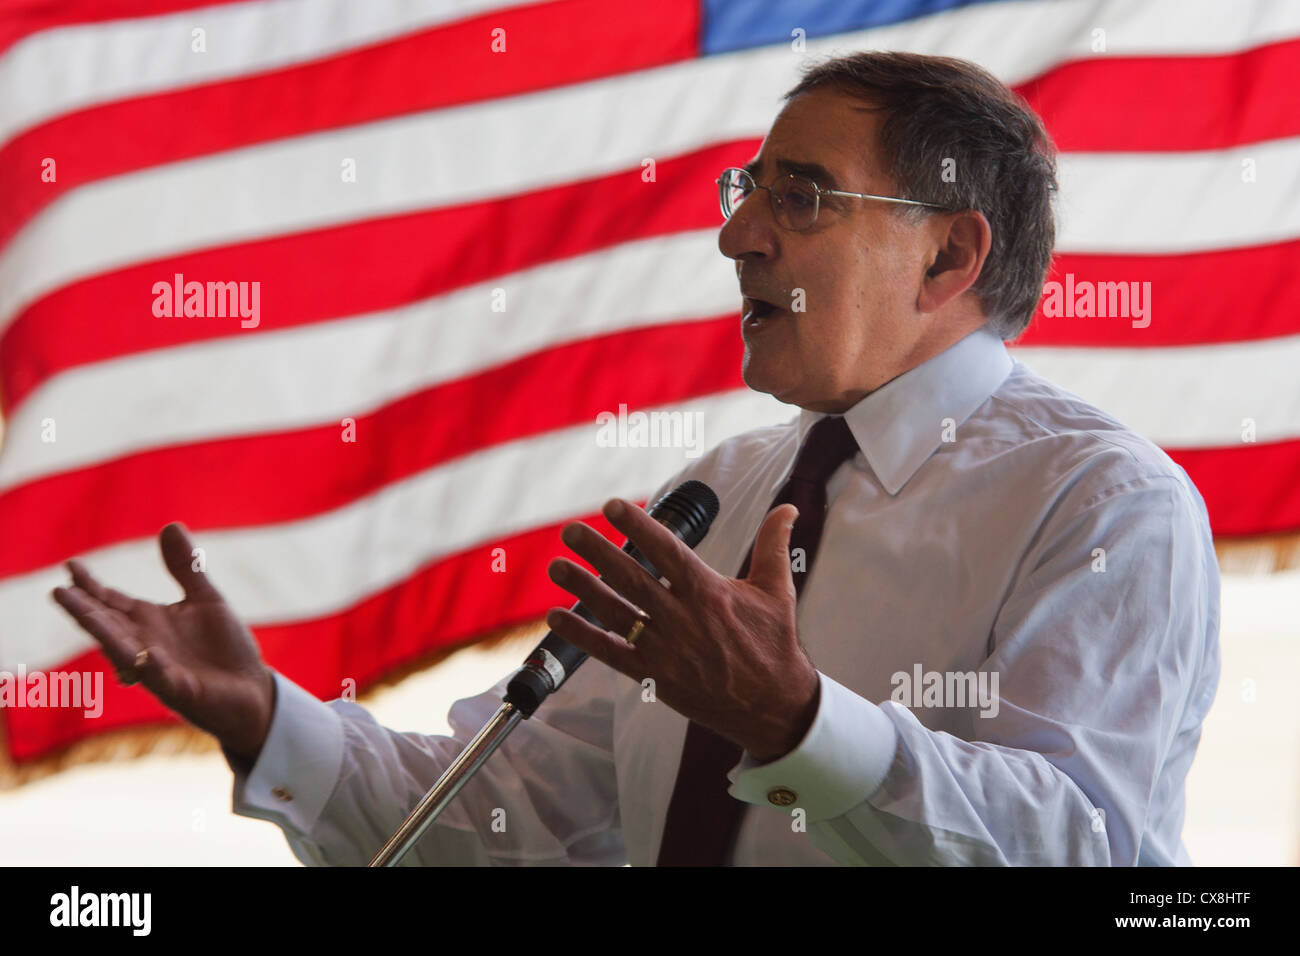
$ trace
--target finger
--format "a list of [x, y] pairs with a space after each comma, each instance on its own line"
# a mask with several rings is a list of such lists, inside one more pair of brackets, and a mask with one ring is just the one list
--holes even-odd
[[598, 571], [606, 585], [623, 598], [652, 614], [665, 614], [669, 590], [626, 552], [616, 546], [593, 528], [581, 522], [572, 522], [562, 530], [561, 539], [577, 554], [586, 560]]
[[221, 595], [209, 581], [205, 572], [195, 570], [193, 566], [195, 547], [183, 525], [178, 522], [172, 522], [163, 528], [160, 534], [160, 547], [165, 564], [173, 577], [181, 586], [187, 598], [198, 602], [218, 602], [222, 600]]
[[546, 619], [548, 627], [557, 635], [594, 658], [635, 680], [641, 680], [645, 675], [635, 646], [594, 626], [566, 609], [552, 608]]
[[135, 606], [136, 600], [115, 589], [107, 587], [97, 580], [83, 564], [75, 559], [71, 559], [65, 562], [75, 584], [87, 593], [103, 604], [128, 616]]
[[129, 668], [141, 648], [129, 622], [125, 622], [112, 610], [106, 607], [78, 586], [67, 588], [57, 587], [51, 592], [54, 599], [73, 617], [77, 624], [99, 643], [114, 667], [121, 671]]
[[556, 557], [548, 567], [548, 574], [555, 583], [571, 593], [609, 630], [625, 635], [644, 612], [639, 610], [621, 597], [603, 581], [597, 579], [585, 569], [563, 557]]
[[752, 584], [773, 595], [788, 597], [792, 603], [796, 599], [797, 593], [794, 583], [789, 545], [793, 526], [798, 514], [797, 508], [791, 503], [778, 506], [768, 513], [755, 538], [750, 570], [747, 579]]
[[673, 583], [687, 580], [693, 575], [709, 568], [690, 548], [659, 522], [642, 509], [627, 501], [615, 498], [605, 504], [602, 512], [615, 528], [626, 536], [649, 560], [658, 573]]

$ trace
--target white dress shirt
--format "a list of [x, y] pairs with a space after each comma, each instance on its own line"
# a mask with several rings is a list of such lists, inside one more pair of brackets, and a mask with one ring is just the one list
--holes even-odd
[[[731, 774], [731, 794], [748, 805], [731, 861], [736, 864], [1189, 864], [1182, 841], [1184, 782], [1218, 683], [1219, 576], [1203, 501], [1183, 470], [1151, 442], [1015, 361], [997, 336], [982, 329], [865, 397], [844, 414], [861, 450], [829, 479], [825, 530], [796, 614], [801, 638], [821, 676], [820, 704], [811, 728], [793, 752], [762, 766], [746, 754]], [[654, 864], [688, 723], [632, 681], [592, 659], [506, 741], [406, 860], [426, 864]], [[499, 703], [505, 683], [451, 708], [452, 739], [389, 731], [355, 703], [320, 701], [277, 674], [277, 706], [267, 742], [247, 778], [236, 769], [233, 811], [279, 824], [298, 859], [311, 864], [365, 864]], [[717, 491], [722, 510], [696, 552], [713, 569], [735, 575], [816, 414], [805, 410], [783, 425], [757, 429], [724, 441], [663, 485], [651, 500], [691, 477]], [[929, 671], [949, 685], [964, 673], [998, 693], [990, 701], [922, 696]], [[911, 699], [899, 674], [923, 678]]]

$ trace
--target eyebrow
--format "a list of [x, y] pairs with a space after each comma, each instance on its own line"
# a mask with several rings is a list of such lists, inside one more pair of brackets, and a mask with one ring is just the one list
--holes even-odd
[[[774, 162], [778, 170], [783, 173], [793, 173], [810, 178], [820, 186], [830, 189], [839, 189], [840, 187], [832, 173], [820, 164], [783, 159], [779, 159]], [[756, 160], [752, 160], [742, 168], [757, 180], [757, 173], [760, 163]]]

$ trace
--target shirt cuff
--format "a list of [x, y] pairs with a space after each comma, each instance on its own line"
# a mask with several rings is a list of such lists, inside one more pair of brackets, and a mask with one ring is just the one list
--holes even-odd
[[792, 815], [797, 808], [803, 810], [809, 823], [839, 817], [871, 796], [881, 785], [893, 761], [897, 745], [897, 729], [881, 708], [819, 672], [820, 696], [817, 713], [808, 732], [794, 750], [770, 763], [761, 763], [747, 753], [727, 777], [732, 781], [729, 794], [748, 803], [773, 807]]
[[260, 818], [305, 834], [314, 827], [340, 776], [344, 745], [343, 721], [334, 710], [281, 674], [273, 671], [276, 688], [275, 708], [270, 729], [256, 762], [247, 774], [227, 755], [235, 775], [231, 809], [235, 814]]

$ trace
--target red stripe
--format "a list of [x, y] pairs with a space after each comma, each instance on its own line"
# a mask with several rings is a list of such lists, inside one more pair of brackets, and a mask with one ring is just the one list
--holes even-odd
[[26, 0], [20, 4], [9, 2], [0, 14], [0, 55], [24, 38], [42, 31], [61, 27], [164, 15], [180, 11], [244, 3], [248, 0]]
[[1294, 80], [1300, 73], [1300, 39], [1289, 39], [1240, 52], [1215, 56], [1101, 57], [1060, 65], [1038, 78], [1015, 88], [1043, 119], [1059, 149], [1064, 152], [1169, 152], [1220, 149], [1300, 134], [1300, 85]]
[[[437, 649], [460, 645], [499, 627], [540, 619], [551, 606], [571, 607], [574, 598], [550, 582], [544, 569], [553, 557], [563, 554], [584, 564], [558, 540], [564, 521], [474, 548], [419, 570], [410, 578], [339, 613], [298, 623], [252, 628], [267, 663], [318, 696], [328, 699], [340, 696], [343, 678], [355, 679], [357, 689], [364, 689], [386, 674]], [[88, 720], [81, 710], [50, 708], [0, 708], [14, 762], [35, 760], [85, 737], [139, 724], [180, 722], [145, 690], [121, 686], [97, 649], [60, 664], [55, 671], [105, 670], [102, 717]], [[619, 544], [623, 539], [599, 513], [580, 518]], [[506, 571], [493, 572], [494, 548], [504, 548]]]
[[[117, 174], [264, 142], [396, 116], [570, 84], [690, 58], [697, 49], [698, 7], [696, 0], [660, 0], [653, 4], [627, 4], [610, 18], [607, 0], [556, 0], [552, 3], [497, 11], [309, 63], [245, 77], [96, 106], [55, 118], [20, 134], [0, 149], [0, 178], [11, 184], [0, 193], [0, 249], [37, 211], [71, 189]], [[41, 169], [45, 157], [58, 157], [58, 180], [49, 183], [18, 172]], [[495, 29], [505, 30], [505, 52], [492, 51]]]
[[[717, 146], [657, 163], [655, 183], [642, 182], [640, 167], [593, 180], [480, 203], [431, 210], [219, 248], [133, 266], [65, 286], [24, 309], [0, 338], [0, 401], [8, 418], [31, 391], [51, 376], [75, 366], [159, 348], [241, 334], [253, 334], [401, 306], [497, 276], [633, 240], [717, 225], [720, 217], [711, 182], [720, 169], [752, 154], [757, 140]], [[257, 329], [241, 330], [239, 318], [156, 319], [152, 313], [154, 282], [169, 282], [176, 272], [198, 281], [261, 281], [261, 323]], [[421, 250], [419, 255], [394, 255], [393, 250]]]
[[[627, 331], [555, 347], [469, 377], [408, 395], [370, 414], [356, 416], [356, 444], [341, 442], [339, 422], [288, 432], [208, 441], [135, 453], [105, 463], [33, 481], [0, 494], [0, 527], [5, 529], [6, 546], [0, 553], [0, 579], [55, 564], [68, 557], [120, 542], [153, 536], [168, 522], [179, 519], [195, 530], [276, 524], [320, 514], [345, 505], [397, 481], [483, 448], [594, 420], [598, 413], [626, 403], [632, 408], [651, 407], [744, 387], [740, 374], [742, 352], [738, 316]], [[113, 501], [113, 508], [87, 509], [90, 501]], [[636, 376], [638, 367], [654, 372]]]
[[1245, 443], [1227, 448], [1185, 449], [1165, 449], [1166, 453], [1185, 470], [1205, 500], [1215, 536], [1252, 536], [1300, 529], [1300, 439], [1270, 443]]
[[[1300, 333], [1300, 314], [1293, 305], [1300, 301], [1300, 239], [1277, 244], [1174, 255], [1108, 255], [1066, 254], [1057, 256], [1047, 281], [1060, 283], [1063, 300], [1071, 275], [1076, 300], [1087, 282], [1095, 295], [1103, 283], [1137, 283], [1144, 302], [1149, 298], [1149, 314], [1140, 320], [1131, 314], [1110, 317], [1044, 316], [1042, 300], [1031, 325], [1016, 343], [1021, 345], [1150, 347], [1226, 343], [1282, 337]], [[1145, 327], [1135, 327], [1133, 322], [1147, 323]]]

